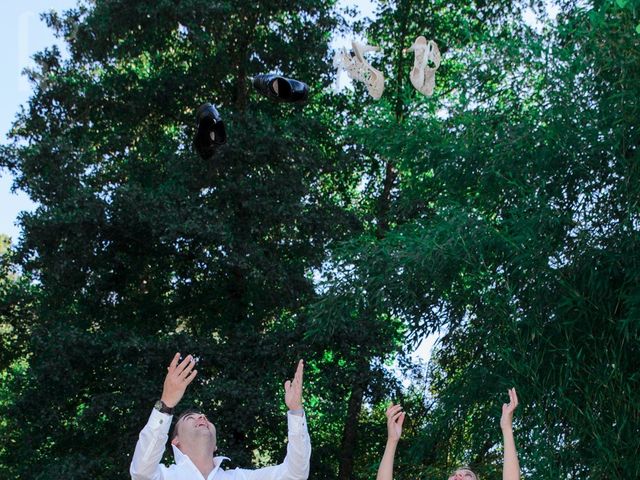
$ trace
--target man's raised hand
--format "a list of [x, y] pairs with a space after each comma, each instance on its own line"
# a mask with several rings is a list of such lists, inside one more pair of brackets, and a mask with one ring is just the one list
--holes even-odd
[[297, 411], [303, 409], [302, 400], [302, 394], [303, 372], [304, 364], [303, 360], [300, 360], [297, 367], [293, 380], [287, 380], [284, 385], [285, 389], [285, 402], [289, 410]]
[[168, 372], [165, 378], [162, 396], [161, 399], [167, 406], [172, 408], [176, 406], [182, 398], [187, 387], [197, 375], [197, 370], [194, 371], [195, 361], [192, 355], [189, 355], [180, 363], [180, 353], [176, 353], [167, 369]]

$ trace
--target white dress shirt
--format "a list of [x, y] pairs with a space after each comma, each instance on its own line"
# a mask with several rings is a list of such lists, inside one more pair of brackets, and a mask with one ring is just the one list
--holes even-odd
[[132, 480], [291, 480], [306, 480], [309, 475], [309, 466], [311, 447], [305, 417], [288, 413], [288, 437], [287, 454], [282, 464], [253, 470], [237, 468], [233, 470], [224, 470], [219, 467], [227, 457], [214, 457], [214, 468], [206, 479], [192, 462], [190, 458], [172, 444], [175, 463], [168, 467], [160, 463], [164, 452], [172, 417], [153, 409], [148, 421], [140, 433], [131, 464], [130, 471]]

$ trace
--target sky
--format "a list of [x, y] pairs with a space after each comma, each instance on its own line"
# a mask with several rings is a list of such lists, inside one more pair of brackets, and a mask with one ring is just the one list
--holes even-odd
[[[40, 13], [51, 10], [63, 11], [75, 6], [77, 0], [22, 0], [18, 1], [3, 1], [0, 19], [0, 62], [3, 72], [0, 76], [0, 142], [7, 143], [7, 134], [21, 105], [26, 104], [31, 92], [31, 86], [21, 72], [26, 68], [34, 65], [31, 58], [34, 53], [54, 44], [58, 44], [63, 51], [63, 44], [54, 37], [52, 32], [40, 18]], [[30, 211], [37, 207], [24, 192], [11, 193], [13, 178], [6, 170], [0, 170], [0, 232], [9, 235], [15, 244], [19, 236], [19, 229], [15, 224], [19, 211]]]

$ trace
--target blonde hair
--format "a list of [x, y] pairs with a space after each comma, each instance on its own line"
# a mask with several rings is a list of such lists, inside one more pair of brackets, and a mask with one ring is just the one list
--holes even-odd
[[471, 473], [473, 476], [474, 480], [479, 480], [477, 474], [467, 466], [461, 466], [457, 468], [449, 475], [449, 478], [453, 477], [456, 473], [462, 471]]

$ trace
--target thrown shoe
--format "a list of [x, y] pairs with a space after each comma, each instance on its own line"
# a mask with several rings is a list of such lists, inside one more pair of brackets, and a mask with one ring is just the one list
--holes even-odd
[[436, 42], [431, 39], [428, 43], [424, 36], [418, 36], [411, 47], [403, 50], [404, 54], [408, 51], [415, 51], [414, 65], [410, 74], [410, 79], [413, 86], [421, 93], [427, 96], [432, 96], [435, 86], [435, 73], [441, 63], [441, 56]]
[[363, 44], [354, 40], [352, 43], [352, 51], [348, 52], [345, 48], [335, 54], [333, 63], [335, 68], [346, 71], [347, 75], [354, 80], [363, 82], [372, 98], [376, 100], [380, 99], [384, 90], [384, 84], [385, 80], [383, 74], [368, 63], [363, 54], [366, 52], [379, 50], [379, 47], [375, 47]]
[[224, 125], [220, 115], [215, 106], [210, 103], [205, 103], [199, 107], [196, 114], [197, 130], [194, 140], [194, 145], [199, 155], [205, 160], [209, 160], [213, 155], [218, 146], [226, 143], [226, 133]]
[[309, 94], [309, 87], [304, 83], [298, 80], [290, 79], [274, 74], [263, 74], [253, 77], [252, 83], [255, 90], [274, 101], [281, 102], [296, 103], [301, 104], [307, 102]]

